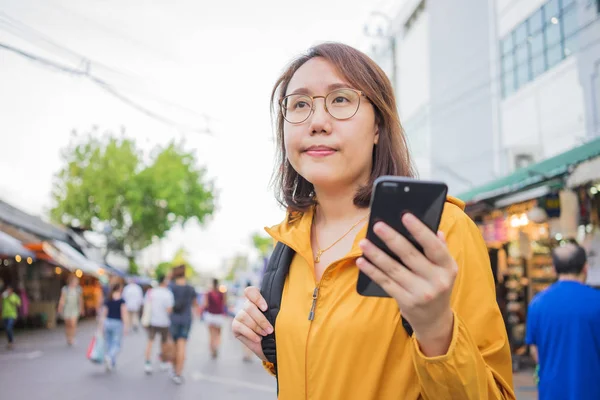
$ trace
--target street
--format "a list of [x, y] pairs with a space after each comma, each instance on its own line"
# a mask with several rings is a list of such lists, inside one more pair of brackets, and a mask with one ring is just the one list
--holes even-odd
[[125, 337], [116, 370], [107, 374], [102, 366], [93, 364], [85, 358], [88, 343], [94, 332], [94, 323], [86, 320], [78, 331], [76, 347], [68, 348], [62, 335], [62, 326], [53, 331], [31, 331], [17, 336], [17, 348], [12, 352], [6, 352], [3, 340], [0, 352], [0, 392], [5, 399], [76, 400], [125, 399], [140, 398], [149, 400], [224, 399], [275, 399], [275, 380], [264, 371], [258, 360], [250, 364], [243, 363], [241, 347], [232, 336], [230, 329], [225, 329], [220, 357], [215, 361], [210, 359], [207, 349], [208, 335], [203, 323], [199, 322], [192, 329], [184, 375], [186, 382], [180, 386], [173, 384], [167, 373], [156, 370], [152, 376], [145, 375], [143, 369], [146, 333], [131, 333]]
[[[85, 358], [86, 349], [95, 329], [93, 321], [86, 321], [80, 326], [77, 345], [71, 349], [67, 347], [63, 337], [62, 326], [52, 331], [45, 330], [22, 332], [17, 337], [17, 348], [12, 352], [7, 352], [3, 346], [0, 352], [0, 393], [7, 398], [51, 400], [95, 400], [137, 398], [149, 400], [224, 399], [233, 400], [274, 399], [276, 390], [275, 380], [265, 372], [258, 360], [249, 365], [242, 362], [241, 347], [233, 337], [229, 328], [225, 329], [220, 357], [215, 361], [210, 359], [207, 349], [208, 334], [203, 323], [197, 322], [192, 330], [184, 376], [187, 382], [178, 387], [170, 381], [167, 373], [156, 370], [153, 375], [148, 376], [143, 373], [143, 358], [146, 334], [141, 332], [131, 333], [125, 337], [117, 368], [110, 374], [105, 373], [103, 366], [94, 365]], [[537, 398], [530, 371], [515, 374], [514, 381], [518, 400], [533, 400]]]

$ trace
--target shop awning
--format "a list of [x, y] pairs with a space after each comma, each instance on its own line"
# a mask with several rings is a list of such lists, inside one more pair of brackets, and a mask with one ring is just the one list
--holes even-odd
[[103, 266], [88, 259], [82, 254], [66, 243], [54, 240], [50, 242], [44, 242], [44, 251], [61, 264], [72, 271], [81, 270], [82, 272], [95, 277], [99, 277], [105, 273]]
[[596, 180], [599, 180], [600, 176], [600, 157], [596, 157], [596, 158], [586, 161], [577, 166], [573, 172], [569, 176], [567, 180], [567, 187], [572, 188], [583, 185]]
[[550, 180], [565, 174], [574, 166], [600, 155], [600, 138], [597, 138], [573, 149], [524, 168], [522, 168], [509, 175], [456, 196], [467, 203], [473, 203], [502, 196], [520, 191]]
[[72, 272], [79, 270], [83, 273], [96, 277], [105, 274], [103, 266], [90, 260], [66, 243], [59, 241], [43, 241], [45, 242], [27, 244], [26, 247], [31, 250], [35, 251], [37, 257], [51, 263], [65, 268]]
[[28, 257], [35, 258], [35, 254], [31, 251], [24, 247], [20, 241], [13, 237], [1, 231], [0, 232], [0, 256], [4, 256], [13, 257], [19, 256], [24, 259]]

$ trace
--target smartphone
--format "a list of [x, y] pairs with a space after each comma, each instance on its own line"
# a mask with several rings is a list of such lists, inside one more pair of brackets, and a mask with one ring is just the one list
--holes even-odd
[[[411, 213], [423, 222], [432, 232], [437, 232], [440, 222], [448, 190], [446, 183], [420, 180], [411, 178], [395, 176], [380, 176], [374, 183], [370, 207], [370, 216], [366, 238], [393, 258], [402, 263], [400, 259], [383, 243], [373, 231], [374, 224], [379, 221], [383, 221], [409, 240], [420, 252], [424, 251], [404, 226], [401, 219], [405, 213]], [[382, 288], [361, 271], [359, 271], [357, 286], [358, 293], [364, 296], [383, 297], [390, 297]]]

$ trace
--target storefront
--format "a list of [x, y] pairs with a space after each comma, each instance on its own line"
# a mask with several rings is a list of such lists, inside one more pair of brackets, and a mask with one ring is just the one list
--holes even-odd
[[[532, 298], [555, 281], [556, 277], [551, 258], [551, 252], [554, 247], [568, 241], [576, 241], [581, 244], [589, 243], [588, 257], [597, 265], [600, 238], [597, 213], [600, 187], [590, 176], [596, 175], [600, 182], [600, 167], [590, 163], [600, 157], [600, 138], [587, 144], [536, 164], [519, 170], [510, 175], [458, 196], [467, 204], [466, 211], [480, 228], [489, 250], [491, 264], [496, 282], [498, 303], [503, 313], [516, 365], [531, 363], [528, 348], [525, 344], [525, 333], [527, 308]], [[590, 274], [592, 286], [600, 283], [600, 264]], [[570, 183], [569, 178], [575, 174], [583, 164], [587, 172], [579, 172], [577, 176], [586, 176]]]
[[579, 165], [567, 179], [567, 186], [577, 194], [579, 210], [578, 241], [586, 249], [588, 256], [588, 271], [587, 284], [600, 289], [600, 175], [600, 156]]

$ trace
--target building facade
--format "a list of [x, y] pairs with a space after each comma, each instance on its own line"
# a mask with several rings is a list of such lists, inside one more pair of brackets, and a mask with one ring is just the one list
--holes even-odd
[[371, 43], [370, 53], [394, 79], [400, 114], [420, 177], [446, 181], [452, 194], [461, 193], [582, 144], [600, 134], [600, 29], [598, 0], [458, 0], [451, 2], [440, 0], [407, 0], [400, 2], [389, 15], [389, 34], [396, 46], [390, 46], [387, 41]]

